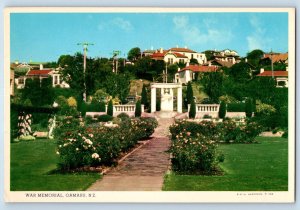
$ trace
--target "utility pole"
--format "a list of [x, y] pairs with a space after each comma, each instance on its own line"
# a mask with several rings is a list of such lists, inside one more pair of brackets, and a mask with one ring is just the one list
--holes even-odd
[[168, 71], [167, 62], [166, 65], [166, 71], [165, 78], [166, 76], [165, 80], [167, 84], [168, 82]]
[[[117, 50], [114, 50], [113, 53], [113, 70], [117, 75], [118, 69], [118, 60], [117, 56], [121, 54], [121, 51]], [[115, 64], [115, 59], [116, 61], [116, 67]]]
[[270, 53], [271, 59], [271, 67], [272, 75], [272, 79], [274, 79], [274, 71], [273, 62], [273, 58], [274, 52], [273, 54], [272, 48]]
[[89, 43], [85, 42], [84, 43], [80, 43], [76, 44], [79, 45], [83, 46], [84, 57], [83, 64], [83, 69], [84, 85], [83, 100], [85, 103], [86, 101], [86, 84], [85, 80], [86, 76], [85, 78], [86, 74], [85, 76], [86, 68], [86, 61], [87, 51], [88, 51], [87, 47], [91, 45], [95, 45], [93, 43]]

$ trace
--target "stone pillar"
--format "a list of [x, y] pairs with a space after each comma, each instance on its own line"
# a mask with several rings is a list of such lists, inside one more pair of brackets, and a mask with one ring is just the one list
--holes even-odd
[[144, 104], [142, 104], [141, 107], [141, 112], [144, 113]]
[[178, 87], [180, 88], [177, 88], [177, 111], [178, 113], [182, 113], [182, 87]]
[[155, 87], [151, 87], [151, 113], [154, 113], [156, 110], [156, 88]]

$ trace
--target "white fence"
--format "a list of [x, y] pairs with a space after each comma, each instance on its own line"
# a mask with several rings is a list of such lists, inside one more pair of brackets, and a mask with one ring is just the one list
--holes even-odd
[[[125, 113], [129, 115], [130, 117], [135, 116], [135, 113], [136, 105], [113, 105], [113, 116], [116, 116], [120, 114], [121, 113]], [[141, 109], [142, 114], [144, 111], [144, 106], [142, 103], [141, 107], [142, 111]], [[106, 113], [107, 111], [107, 107], [108, 107], [106, 104]]]
[[[218, 104], [196, 104], [196, 114], [195, 118], [203, 118], [203, 116], [207, 115], [213, 118], [218, 118], [219, 111], [220, 105]], [[189, 114], [190, 107], [190, 103], [188, 106], [188, 112]]]

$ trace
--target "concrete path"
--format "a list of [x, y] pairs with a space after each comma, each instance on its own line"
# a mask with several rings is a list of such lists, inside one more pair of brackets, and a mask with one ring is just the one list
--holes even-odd
[[122, 162], [115, 168], [114, 168], [105, 175], [104, 175], [102, 179], [95, 182], [87, 191], [160, 191], [162, 187], [163, 183], [163, 179], [164, 175], [168, 169], [170, 164], [169, 153], [165, 152], [169, 149], [170, 143], [168, 136], [169, 132], [168, 130], [169, 126], [174, 122], [173, 118], [166, 119], [158, 118], [158, 122], [159, 124], [155, 131], [152, 135], [152, 139], [146, 144], [142, 147], [134, 152], [130, 155]]

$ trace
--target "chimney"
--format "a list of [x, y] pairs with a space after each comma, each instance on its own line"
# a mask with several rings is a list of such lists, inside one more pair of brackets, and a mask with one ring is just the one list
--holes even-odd
[[187, 49], [187, 46], [185, 46], [185, 49]]
[[40, 70], [44, 69], [43, 68], [43, 64], [40, 64]]
[[176, 48], [178, 48], [178, 45], [176, 45]]
[[160, 53], [163, 53], [163, 48], [160, 48]]
[[261, 68], [260, 71], [260, 73], [263, 73], [264, 72], [264, 68]]
[[17, 64], [18, 66], [19, 62], [18, 59], [17, 61], [16, 59], [15, 64]]

